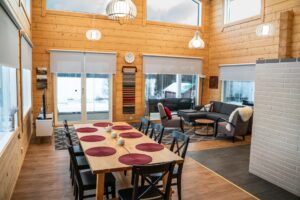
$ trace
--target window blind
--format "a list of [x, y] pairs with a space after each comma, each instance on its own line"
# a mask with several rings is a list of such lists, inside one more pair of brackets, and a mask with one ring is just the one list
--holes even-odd
[[86, 73], [105, 74], [115, 74], [116, 72], [116, 54], [114, 53], [85, 53], [85, 71]]
[[173, 74], [192, 75], [202, 75], [202, 60], [199, 58], [178, 57], [174, 57], [150, 55], [144, 55], [143, 57], [143, 61], [144, 73], [147, 74]]
[[0, 9], [0, 59], [0, 65], [2, 65], [8, 67], [19, 68], [19, 33], [17, 28], [6, 13], [5, 12], [1, 6]]
[[31, 70], [32, 68], [32, 48], [31, 46], [24, 37], [22, 37], [21, 42], [21, 56], [22, 66], [24, 69], [28, 69]]
[[220, 80], [225, 81], [225, 80], [236, 81], [255, 81], [255, 64], [239, 64], [235, 65], [231, 64], [233, 65], [220, 65]]

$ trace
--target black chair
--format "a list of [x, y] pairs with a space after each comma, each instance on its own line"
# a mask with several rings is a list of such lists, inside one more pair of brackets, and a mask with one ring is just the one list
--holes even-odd
[[84, 155], [84, 154], [80, 146], [81, 145], [74, 145], [72, 140], [71, 135], [69, 130], [69, 126], [68, 125], [67, 120], [63, 120], [65, 121], [63, 122], [66, 136], [69, 140], [71, 145], [73, 148], [73, 150], [76, 156], [80, 155]]
[[[173, 131], [172, 134], [173, 139], [169, 150], [177, 154], [184, 159], [185, 158], [189, 143], [190, 138], [185, 134], [181, 132], [175, 131]], [[172, 186], [177, 185], [178, 199], [181, 200], [181, 183], [182, 177], [183, 163], [181, 164], [176, 165], [174, 171], [172, 175], [172, 180], [176, 178], [176, 182], [172, 183], [174, 182], [171, 183]], [[152, 174], [151, 176], [155, 178], [156, 177], [160, 175], [161, 174]], [[161, 184], [160, 187], [162, 186]]]
[[[171, 180], [175, 163], [175, 161], [166, 163], [140, 166], [133, 166], [132, 173], [133, 173], [134, 181], [133, 188], [122, 189], [118, 191], [119, 197], [122, 200], [129, 200], [152, 199], [170, 200], [171, 184]], [[163, 191], [159, 188], [156, 184], [164, 178], [166, 178], [166, 186]], [[155, 178], [149, 176], [154, 173], [160, 174], [161, 175]], [[140, 183], [140, 180], [144, 180], [146, 183], [146, 185]]]
[[[75, 183], [74, 193], [75, 195], [75, 200], [78, 198], [81, 200], [85, 198], [95, 197], [97, 195], [93, 194], [85, 195], [84, 193], [85, 191], [94, 190], [96, 189], [96, 176], [92, 174], [93, 173], [89, 170], [85, 170], [81, 171], [79, 168], [76, 158], [75, 154], [74, 154], [72, 146], [68, 145], [68, 149], [70, 157], [72, 162], [72, 166], [74, 171], [76, 185]], [[105, 181], [104, 185], [105, 189], [104, 195], [105, 194], [107, 199], [110, 199], [109, 195], [111, 195], [113, 199], [114, 198], [116, 197], [116, 182], [115, 177], [111, 174], [113, 173], [109, 173], [105, 174]]]
[[160, 124], [151, 124], [152, 131], [151, 129], [150, 136], [148, 136], [158, 143], [161, 144], [164, 132], [164, 127]]
[[151, 123], [150, 120], [149, 120], [144, 117], [143, 117], [139, 120], [141, 120], [140, 123], [139, 129], [138, 129], [139, 131], [145, 133], [143, 134], [148, 135], [148, 132], [150, 124]]

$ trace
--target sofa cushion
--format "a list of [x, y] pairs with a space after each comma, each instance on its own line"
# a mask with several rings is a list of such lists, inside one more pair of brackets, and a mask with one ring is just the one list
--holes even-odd
[[230, 116], [225, 114], [213, 112], [208, 112], [206, 115], [207, 118], [212, 120], [216, 120], [215, 121], [219, 119], [220, 118], [224, 118], [222, 119], [228, 120], [229, 117]]
[[229, 115], [237, 108], [241, 106], [231, 104], [223, 103], [222, 107], [221, 108], [220, 113]]
[[193, 122], [197, 119], [206, 118], [206, 114], [209, 112], [204, 112], [193, 110], [179, 110], [178, 113], [179, 116], [183, 117], [185, 121], [189, 122]]
[[213, 105], [212, 106], [212, 112], [220, 113], [223, 103], [222, 102], [212, 101]]

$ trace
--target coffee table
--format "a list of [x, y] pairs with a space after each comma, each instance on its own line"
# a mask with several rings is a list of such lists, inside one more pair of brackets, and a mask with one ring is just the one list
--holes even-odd
[[[199, 119], [195, 120], [196, 124], [200, 125], [202, 124], [206, 125], [206, 134], [204, 134], [201, 132], [197, 130], [195, 130], [195, 134], [201, 136], [213, 136], [214, 134], [215, 133], [210, 134], [208, 133], [209, 129], [209, 125], [213, 125], [215, 122], [214, 120], [206, 119]], [[213, 128], [214, 130], [214, 125]]]

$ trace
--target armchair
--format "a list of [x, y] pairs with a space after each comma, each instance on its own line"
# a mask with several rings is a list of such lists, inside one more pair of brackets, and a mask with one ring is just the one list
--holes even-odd
[[177, 114], [173, 114], [172, 117], [172, 119], [168, 119], [168, 116], [166, 114], [165, 109], [162, 103], [159, 103], [157, 104], [160, 115], [161, 120], [161, 124], [166, 128], [173, 128], [175, 129], [180, 128], [183, 133], [184, 131], [183, 126], [183, 122], [181, 118]]
[[247, 134], [249, 122], [251, 120], [249, 119], [245, 121], [244, 122], [239, 113], [240, 112], [235, 112], [231, 121], [231, 123], [229, 120], [222, 118], [217, 119], [216, 123], [215, 132], [215, 137], [219, 134], [221, 134], [227, 136], [232, 137], [232, 142], [234, 142], [236, 136], [242, 136], [243, 140], [245, 140], [245, 135]]

